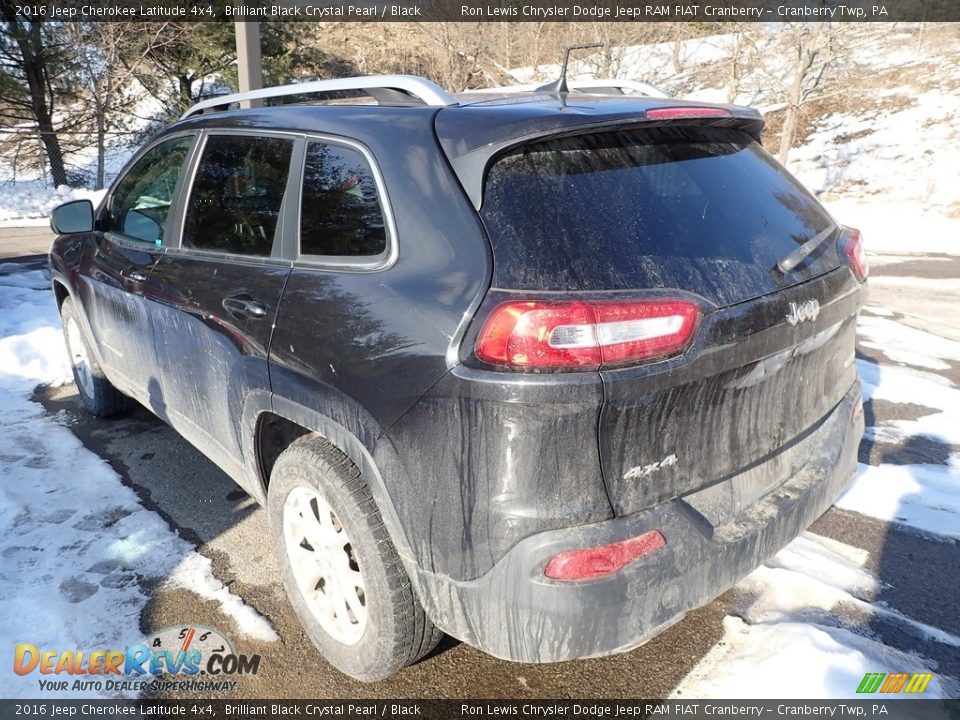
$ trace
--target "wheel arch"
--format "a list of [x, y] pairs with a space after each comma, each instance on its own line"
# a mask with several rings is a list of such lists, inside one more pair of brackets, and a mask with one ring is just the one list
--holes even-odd
[[51, 285], [58, 311], [59, 313], [67, 299], [72, 299], [76, 312], [77, 319], [90, 344], [90, 349], [95, 359], [102, 367], [106, 366], [99, 342], [92, 328], [79, 292], [71, 286], [67, 276], [55, 267], [51, 265]]
[[65, 300], [72, 295], [72, 294], [65, 280], [55, 274], [51, 280], [53, 290], [58, 309], [61, 308]]
[[[263, 409], [256, 414], [252, 444], [252, 458], [261, 502], [265, 502], [268, 492], [270, 471], [283, 449], [296, 439], [308, 434], [315, 434], [324, 438], [347, 456], [360, 470], [368, 486], [392, 541], [411, 578], [417, 572], [418, 564], [387, 487], [381, 466], [384, 462], [383, 457], [378, 462], [374, 455], [382, 455], [384, 443], [377, 443], [372, 451], [354, 431], [345, 424], [315, 409], [275, 395], [269, 409]], [[365, 414], [361, 407], [351, 408], [351, 415]], [[399, 470], [399, 462], [394, 470], [393, 462], [387, 459], [392, 471]], [[369, 426], [366, 434], [370, 437]], [[397, 457], [391, 450], [390, 455]]]

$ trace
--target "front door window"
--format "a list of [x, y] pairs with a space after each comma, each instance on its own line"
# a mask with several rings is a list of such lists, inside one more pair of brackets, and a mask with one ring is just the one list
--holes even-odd
[[162, 245], [165, 228], [175, 194], [180, 172], [193, 141], [193, 136], [181, 136], [158, 144], [144, 154], [119, 182], [110, 200], [105, 230], [133, 240], [152, 244], [158, 246]]

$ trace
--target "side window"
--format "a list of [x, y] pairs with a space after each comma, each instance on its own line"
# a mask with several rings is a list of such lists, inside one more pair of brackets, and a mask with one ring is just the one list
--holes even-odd
[[194, 139], [191, 135], [162, 142], [145, 153], [120, 181], [110, 198], [105, 230], [136, 240], [160, 245], [176, 188], [179, 173]]
[[233, 254], [270, 257], [290, 166], [293, 141], [288, 139], [234, 135], [213, 135], [208, 137], [187, 204], [182, 246]]
[[363, 155], [356, 151], [345, 147], [315, 142], [308, 145], [304, 173], [301, 208], [300, 254], [320, 256], [376, 256], [386, 250], [386, 230], [383, 213], [372, 171]]

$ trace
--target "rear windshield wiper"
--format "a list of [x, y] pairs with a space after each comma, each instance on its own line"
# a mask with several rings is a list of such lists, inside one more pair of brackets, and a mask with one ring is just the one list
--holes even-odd
[[836, 225], [832, 224], [830, 226], [801, 245], [777, 263], [777, 267], [782, 273], [786, 274], [790, 272], [821, 245], [827, 238], [831, 236], [836, 229]]

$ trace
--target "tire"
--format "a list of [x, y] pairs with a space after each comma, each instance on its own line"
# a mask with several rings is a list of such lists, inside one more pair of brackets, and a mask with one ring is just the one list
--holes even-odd
[[[267, 503], [272, 539], [290, 601], [310, 639], [333, 666], [351, 677], [367, 682], [383, 679], [428, 654], [443, 637], [423, 611], [360, 470], [340, 450], [321, 437], [309, 435], [296, 440], [278, 457], [271, 474]], [[318, 554], [313, 546], [325, 548]]]
[[75, 380], [82, 403], [89, 412], [95, 416], [105, 418], [117, 415], [127, 411], [134, 405], [133, 401], [119, 391], [109, 382], [91, 349], [91, 345], [81, 325], [74, 301], [71, 297], [67, 297], [61, 305], [60, 312], [65, 341]]

